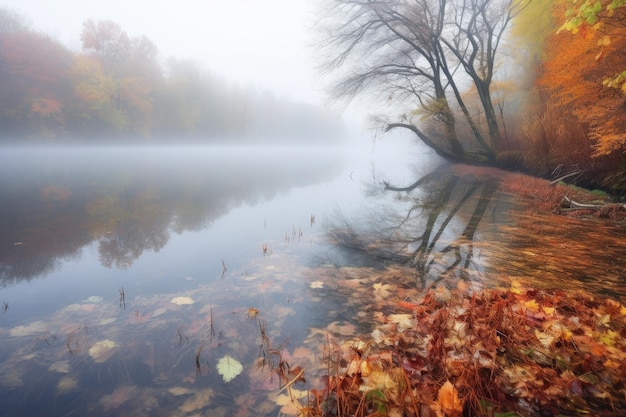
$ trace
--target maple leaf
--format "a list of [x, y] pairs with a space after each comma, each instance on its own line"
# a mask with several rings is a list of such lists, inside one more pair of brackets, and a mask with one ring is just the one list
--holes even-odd
[[222, 376], [225, 382], [229, 382], [241, 373], [243, 369], [243, 367], [240, 362], [228, 355], [226, 355], [218, 361], [217, 366], [218, 373]]
[[389, 322], [397, 324], [397, 329], [400, 333], [412, 327], [413, 325], [413, 318], [411, 314], [392, 314], [388, 316]]
[[389, 289], [392, 287], [388, 284], [376, 283], [373, 285], [374, 289], [374, 295], [378, 298], [384, 298], [388, 297], [390, 293]]

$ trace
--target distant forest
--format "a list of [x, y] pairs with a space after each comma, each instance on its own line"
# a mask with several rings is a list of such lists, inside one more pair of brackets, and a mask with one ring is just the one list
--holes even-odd
[[191, 60], [170, 58], [164, 64], [159, 60], [157, 46], [145, 36], [131, 37], [117, 24], [111, 21], [86, 20], [81, 35], [82, 51], [72, 51], [55, 39], [30, 27], [23, 16], [12, 10], [0, 7], [0, 128], [3, 142], [53, 141], [68, 138], [83, 142], [109, 140], [140, 142], [163, 141], [249, 141], [256, 140], [298, 143], [330, 143], [342, 134], [342, 121], [320, 107], [279, 99], [270, 92], [241, 87], [227, 82]]

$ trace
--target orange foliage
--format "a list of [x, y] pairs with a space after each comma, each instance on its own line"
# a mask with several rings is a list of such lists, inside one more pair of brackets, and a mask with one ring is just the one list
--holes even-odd
[[[549, 105], [565, 113], [573, 114], [583, 126], [593, 143], [593, 156], [597, 157], [626, 150], [626, 116], [625, 95], [622, 90], [604, 87], [603, 81], [609, 76], [619, 71], [624, 66], [626, 46], [626, 30], [623, 25], [604, 24], [596, 27], [585, 27], [574, 36], [569, 33], [556, 33], [549, 38], [546, 47], [546, 60], [538, 83], [546, 94]], [[555, 8], [555, 14], [562, 24], [564, 12], [558, 4]], [[621, 9], [615, 12], [615, 19], [626, 19], [626, 9]], [[604, 42], [610, 38], [611, 43]]]

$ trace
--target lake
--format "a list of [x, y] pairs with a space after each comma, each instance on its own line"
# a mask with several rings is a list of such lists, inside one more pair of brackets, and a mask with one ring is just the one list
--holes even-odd
[[[301, 393], [322, 383], [321, 353], [330, 337], [338, 339], [370, 334], [380, 299], [412, 300], [428, 289], [462, 287], [469, 291], [518, 283], [548, 289], [565, 287], [626, 302], [624, 228], [598, 219], [529, 215], [527, 209], [531, 204], [501, 190], [497, 179], [478, 178], [432, 159], [425, 150], [404, 140], [397, 146], [387, 142], [359, 148], [116, 147], [6, 148], [1, 150], [0, 183], [0, 303], [0, 415], [232, 416], [294, 414], [285, 400], [279, 373], [283, 369]], [[385, 189], [386, 182], [402, 190]]]

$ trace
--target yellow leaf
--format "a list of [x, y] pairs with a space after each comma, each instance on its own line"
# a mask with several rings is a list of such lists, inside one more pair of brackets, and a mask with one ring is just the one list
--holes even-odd
[[615, 346], [616, 340], [619, 335], [616, 331], [609, 330], [604, 334], [600, 336], [600, 341], [607, 346], [611, 347]]
[[535, 335], [536, 337], [543, 346], [547, 348], [550, 347], [550, 346], [555, 338], [554, 336], [547, 333], [542, 332], [536, 329], [535, 330]]
[[373, 285], [374, 291], [375, 296], [381, 298], [385, 298], [390, 294], [389, 290], [391, 286], [387, 284], [377, 283]]
[[522, 285], [518, 282], [517, 281], [513, 281], [512, 283], [511, 281], [511, 286], [510, 291], [515, 294], [521, 294], [523, 293], [523, 289]]
[[604, 35], [598, 42], [598, 45], [603, 46], [607, 46], [611, 43], [610, 38], [608, 35]]
[[525, 302], [524, 305], [527, 309], [532, 311], [535, 312], [539, 311], [539, 306], [536, 300], [532, 299]]

